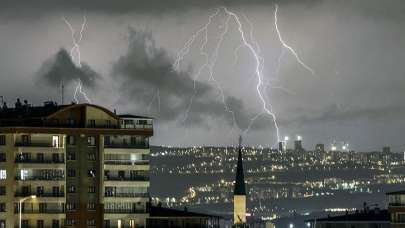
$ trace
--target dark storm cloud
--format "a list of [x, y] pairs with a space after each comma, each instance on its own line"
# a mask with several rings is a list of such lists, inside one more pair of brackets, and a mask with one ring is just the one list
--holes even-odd
[[[31, 13], [45, 11], [67, 11], [71, 10], [88, 11], [94, 11], [108, 13], [144, 12], [150, 13], [151, 12], [161, 12], [174, 11], [186, 9], [202, 9], [223, 6], [229, 6], [250, 5], [250, 6], [267, 4], [266, 5], [277, 3], [277, 1], [271, 0], [252, 0], [248, 1], [244, 0], [177, 0], [164, 1], [160, 0], [140, 0], [136, 1], [132, 0], [122, 0], [118, 2], [109, 0], [86, 0], [88, 1], [74, 0], [67, 1], [61, 0], [43, 0], [33, 1], [11, 0], [4, 1], [0, 10], [12, 10], [16, 9], [20, 10], [25, 9], [30, 11]], [[321, 0], [285, 0], [280, 2], [281, 4], [298, 2], [301, 4], [313, 4]]]
[[80, 79], [82, 83], [86, 86], [90, 87], [94, 87], [96, 80], [100, 78], [100, 76], [86, 64], [82, 62], [82, 66], [80, 68], [75, 65], [72, 60], [68, 52], [64, 49], [60, 49], [56, 54], [49, 59], [44, 62], [37, 73], [37, 78], [41, 83], [44, 82], [48, 85], [52, 86], [56, 86], [60, 85], [62, 81], [66, 84], [76, 81]]
[[[199, 124], [203, 124], [207, 118], [221, 118], [225, 119], [227, 123], [232, 124], [233, 120], [231, 112], [227, 112], [217, 90], [205, 83], [196, 81], [195, 86], [197, 93], [195, 97], [194, 83], [191, 74], [191, 70], [185, 71], [175, 71], [173, 68], [173, 61], [165, 49], [157, 47], [151, 33], [145, 32], [140, 32], [130, 29], [129, 34], [129, 44], [127, 53], [118, 59], [113, 68], [113, 74], [121, 86], [122, 91], [131, 97], [129, 101], [142, 106], [143, 111], [147, 109], [152, 98], [159, 90], [160, 100], [160, 108], [157, 112], [159, 120], [168, 121], [177, 120], [185, 115], [187, 109], [190, 103], [190, 99], [194, 96], [187, 121]], [[234, 112], [238, 126], [242, 128], [248, 125], [248, 115], [242, 101], [234, 97], [226, 97], [225, 100], [228, 108]], [[156, 100], [154, 105], [157, 105]]]

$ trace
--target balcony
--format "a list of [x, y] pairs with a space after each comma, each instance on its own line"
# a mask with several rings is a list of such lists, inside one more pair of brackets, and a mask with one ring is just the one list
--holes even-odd
[[135, 209], [104, 209], [104, 213], [115, 214], [140, 214], [147, 213], [145, 209], [137, 209], [133, 208]]
[[56, 148], [61, 148], [64, 146], [60, 145], [59, 146], [59, 147], [54, 146], [50, 141], [50, 143], [42, 142], [16, 142], [15, 145], [17, 147], [39, 147]]
[[122, 198], [133, 198], [138, 197], [145, 198], [149, 197], [149, 194], [147, 193], [119, 193], [105, 192], [105, 197], [109, 197]]
[[63, 176], [29, 176], [22, 178], [19, 176], [18, 176], [14, 178], [16, 179], [14, 180], [19, 181], [64, 181], [65, 179], [65, 177]]
[[149, 165], [149, 160], [137, 160], [133, 161], [129, 160], [106, 160], [105, 159], [104, 164], [109, 165]]
[[149, 181], [149, 176], [139, 175], [135, 176], [128, 176], [130, 177], [124, 176], [106, 176], [105, 175], [104, 180], [109, 181]]
[[16, 158], [15, 161], [15, 163], [28, 164], [63, 164], [65, 163], [64, 159], [41, 159], [23, 158]]
[[145, 143], [139, 144], [134, 144], [118, 143], [111, 143], [109, 144], [105, 144], [104, 147], [107, 148], [115, 148], [132, 149], [147, 149], [149, 148], [149, 144]]
[[34, 195], [37, 197], [63, 197], [65, 196], [64, 192], [47, 192], [43, 193], [27, 192], [29, 193], [16, 192], [15, 195], [15, 197], [26, 197]]
[[[60, 208], [44, 209], [33, 209], [29, 208], [25, 209], [25, 207], [22, 211], [23, 214], [61, 214], [65, 213], [65, 212], [64, 208]], [[19, 210], [16, 208], [15, 207], [14, 213], [17, 214], [19, 213]]]

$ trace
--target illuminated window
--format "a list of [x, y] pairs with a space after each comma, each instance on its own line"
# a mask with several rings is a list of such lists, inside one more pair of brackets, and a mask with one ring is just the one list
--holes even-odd
[[95, 146], [96, 144], [96, 142], [94, 141], [96, 141], [94, 136], [89, 136], [88, 139], [88, 146]]
[[7, 177], [6, 170], [0, 170], [0, 180], [5, 180]]
[[60, 143], [59, 142], [59, 136], [53, 136], [52, 139], [52, 145], [53, 147], [58, 148]]
[[21, 180], [23, 180], [27, 179], [28, 175], [28, 170], [20, 170], [20, 176]]

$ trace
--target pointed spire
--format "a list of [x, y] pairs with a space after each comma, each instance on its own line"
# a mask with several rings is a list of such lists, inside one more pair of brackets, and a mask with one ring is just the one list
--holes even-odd
[[246, 195], [246, 193], [244, 177], [243, 163], [242, 156], [242, 136], [239, 136], [239, 140], [238, 157], [237, 165], [235, 182], [234, 191], [234, 195]]

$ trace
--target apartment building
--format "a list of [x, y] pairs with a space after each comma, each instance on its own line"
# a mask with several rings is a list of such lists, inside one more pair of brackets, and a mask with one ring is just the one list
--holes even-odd
[[153, 134], [152, 118], [130, 115], [118, 115], [105, 108], [91, 104], [58, 105], [53, 102], [47, 102], [42, 106], [32, 106], [25, 102], [17, 101], [15, 107], [7, 108], [5, 104], [0, 110], [0, 228], [29, 227], [137, 227], [145, 227], [148, 216], [149, 184], [149, 139]]

